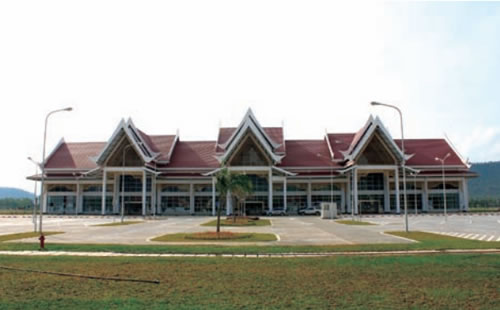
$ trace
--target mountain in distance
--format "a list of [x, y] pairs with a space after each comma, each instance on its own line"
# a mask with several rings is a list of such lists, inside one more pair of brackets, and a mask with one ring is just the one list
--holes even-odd
[[4, 187], [0, 187], [0, 199], [9, 198], [19, 199], [26, 198], [32, 199], [33, 197], [33, 193], [20, 189], [16, 188]]
[[471, 199], [500, 198], [500, 160], [495, 162], [473, 163], [472, 164], [471, 170], [479, 174], [479, 177], [470, 179], [469, 182], [469, 194]]

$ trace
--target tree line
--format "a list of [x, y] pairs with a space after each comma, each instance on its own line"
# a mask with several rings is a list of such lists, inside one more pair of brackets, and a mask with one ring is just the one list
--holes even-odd
[[33, 202], [31, 199], [25, 198], [2, 198], [4, 199], [0, 199], [0, 209], [16, 209], [18, 210], [29, 209], [33, 207]]

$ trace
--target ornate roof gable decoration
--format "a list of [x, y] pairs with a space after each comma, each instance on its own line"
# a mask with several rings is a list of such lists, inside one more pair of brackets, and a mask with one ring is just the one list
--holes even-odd
[[364, 148], [366, 144], [370, 141], [372, 136], [378, 131], [383, 141], [387, 146], [390, 150], [392, 154], [396, 157], [398, 161], [402, 161], [403, 155], [406, 161], [414, 155], [405, 155], [394, 141], [390, 134], [381, 121], [378, 116], [374, 118], [371, 114], [369, 118], [365, 124], [355, 135], [348, 149], [341, 152], [344, 156], [344, 159], [349, 162], [353, 162]]
[[117, 127], [108, 141], [106, 145], [96, 159], [96, 163], [99, 165], [103, 165], [108, 157], [118, 145], [122, 140], [123, 137], [126, 136], [130, 142], [137, 153], [146, 164], [151, 162], [161, 154], [158, 152], [154, 152], [151, 148], [142, 137], [139, 131], [135, 126], [131, 118], [126, 121], [122, 119]]
[[226, 142], [219, 146], [224, 150], [223, 154], [216, 156], [217, 160], [221, 163], [224, 163], [228, 159], [230, 155], [246, 136], [247, 132], [251, 132], [255, 137], [268, 155], [273, 160], [273, 164], [280, 163], [284, 155], [276, 155], [275, 150], [282, 145], [274, 141], [268, 136], [257, 120], [251, 109], [249, 108], [243, 119]]

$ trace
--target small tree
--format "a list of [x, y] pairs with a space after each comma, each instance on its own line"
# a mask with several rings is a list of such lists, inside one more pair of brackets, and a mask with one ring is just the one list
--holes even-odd
[[235, 175], [230, 172], [225, 166], [216, 174], [216, 189], [219, 195], [219, 205], [217, 209], [217, 220], [216, 231], [218, 235], [220, 232], [220, 224], [221, 208], [226, 202], [226, 198], [228, 193], [234, 189], [235, 181]]
[[[241, 207], [244, 200], [253, 193], [253, 187], [251, 182], [247, 175], [239, 175], [235, 176], [235, 187], [232, 193], [236, 196], [237, 200], [237, 205], [241, 216], [241, 212], [242, 208]], [[234, 212], [233, 221], [234, 223], [236, 219], [236, 212]]]
[[[219, 194], [219, 205], [217, 209], [217, 221], [216, 232], [219, 233], [220, 231], [220, 226], [221, 208], [226, 202], [228, 193], [231, 193], [238, 197], [238, 202], [240, 202], [252, 193], [252, 185], [247, 175], [240, 175], [232, 173], [224, 166], [216, 175], [216, 189]], [[234, 216], [235, 212], [233, 212], [233, 221], [236, 221]]]

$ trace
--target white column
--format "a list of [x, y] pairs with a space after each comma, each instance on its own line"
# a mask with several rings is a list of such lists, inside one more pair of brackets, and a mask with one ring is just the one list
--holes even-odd
[[212, 216], [215, 216], [216, 214], [216, 178], [214, 177], [212, 177]]
[[354, 168], [353, 170], [354, 174], [353, 181], [353, 199], [354, 213], [358, 215], [358, 177], [357, 168]]
[[142, 215], [145, 216], [146, 214], [146, 200], [147, 182], [147, 176], [146, 171], [143, 171], [143, 177], [142, 194]]
[[394, 178], [395, 188], [395, 194], [396, 212], [398, 214], [400, 214], [400, 201], [399, 182], [399, 169], [397, 168], [395, 168], [395, 174]]
[[268, 210], [271, 211], [273, 210], [273, 185], [272, 174], [272, 170], [270, 167], [268, 174], [268, 185], [269, 183], [268, 190]]
[[101, 210], [101, 214], [104, 215], [105, 215], [106, 211], [106, 190], [107, 176], [107, 172], [104, 168], [103, 174], [102, 185], [102, 193]]
[[189, 191], [190, 189], [190, 213], [191, 215], [195, 213], [194, 203], [195, 205], [194, 196], [194, 186], [192, 182], [190, 185]]
[[151, 196], [151, 206], [153, 215], [156, 215], [157, 213], [157, 199], [156, 191], [157, 193], [156, 180], [156, 175], [153, 174], [152, 177]]
[[428, 212], [429, 208], [428, 203], [428, 182], [426, 177], [424, 180], [422, 191], [422, 209], [424, 212]]
[[463, 211], [468, 211], [469, 209], [469, 199], [468, 186], [468, 182], [466, 178], [463, 178], [462, 183], [462, 187], [464, 203], [464, 207]]
[[284, 211], [286, 214], [287, 210], [287, 180], [285, 175], [283, 182], [283, 201]]
[[80, 183], [77, 183], [76, 186], [76, 199], [75, 204], [76, 202], [75, 208], [75, 212], [76, 214], [81, 213], [82, 203], [82, 189]]
[[312, 188], [310, 180], [307, 184], [307, 206], [310, 207], [312, 206]]
[[384, 172], [384, 213], [390, 213], [390, 187], [389, 176], [387, 172]]
[[351, 213], [352, 207], [352, 196], [351, 192], [352, 180], [350, 173], [347, 177], [347, 181], [346, 188], [345, 193], [346, 191], [346, 201], [347, 213]]

